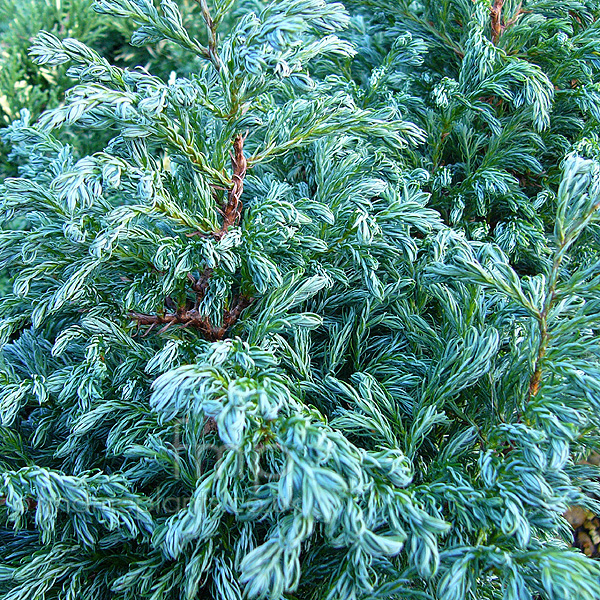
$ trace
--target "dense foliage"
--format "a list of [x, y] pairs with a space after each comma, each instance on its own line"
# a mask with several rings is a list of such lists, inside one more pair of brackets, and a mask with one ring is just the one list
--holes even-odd
[[[175, 0], [95, 0], [96, 12], [133, 28], [133, 47], [161, 44], [182, 64], [173, 74], [115, 64], [80, 41], [40, 32], [30, 52], [40, 69], [62, 69], [77, 81], [62, 103], [33, 120], [26, 110], [3, 134], [21, 171], [0, 186], [2, 219], [26, 225], [0, 231], [0, 265], [9, 271], [12, 287], [0, 306], [0, 548], [0, 595], [4, 600], [257, 598], [310, 600], [407, 599], [600, 599], [600, 565], [569, 546], [571, 534], [563, 513], [572, 504], [595, 511], [598, 467], [582, 462], [597, 447], [600, 418], [600, 288], [599, 3], [595, 1], [369, 0], [328, 3], [323, 0], [199, 0], [184, 19]], [[78, 130], [90, 141], [83, 147], [69, 142]]]

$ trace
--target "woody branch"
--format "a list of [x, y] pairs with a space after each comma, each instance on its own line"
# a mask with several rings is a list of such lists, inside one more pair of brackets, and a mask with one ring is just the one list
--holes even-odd
[[495, 45], [497, 43], [501, 34], [503, 30], [502, 21], [502, 9], [504, 4], [504, 0], [494, 0], [490, 11], [491, 13], [491, 19], [492, 41]]
[[[138, 325], [149, 326], [146, 335], [157, 326], [162, 326], [158, 333], [164, 332], [173, 325], [179, 325], [185, 328], [191, 327], [200, 331], [207, 340], [213, 341], [222, 339], [239, 318], [241, 312], [251, 304], [252, 299], [242, 295], [233, 300], [230, 309], [224, 311], [221, 325], [213, 325], [207, 316], [203, 315], [199, 312], [199, 305], [206, 293], [212, 273], [211, 269], [206, 269], [197, 282], [191, 275], [187, 276], [192, 282], [192, 289], [196, 294], [196, 299], [192, 306], [177, 309], [173, 312], [162, 315], [153, 315], [131, 312], [130, 317], [137, 321]], [[228, 231], [230, 227], [234, 226], [239, 222], [243, 205], [241, 199], [247, 167], [247, 161], [244, 155], [244, 143], [246, 135], [238, 134], [233, 140], [232, 167], [233, 172], [232, 179], [233, 183], [228, 192], [227, 203], [222, 212], [223, 217], [222, 226], [212, 234], [218, 239], [222, 238]]]

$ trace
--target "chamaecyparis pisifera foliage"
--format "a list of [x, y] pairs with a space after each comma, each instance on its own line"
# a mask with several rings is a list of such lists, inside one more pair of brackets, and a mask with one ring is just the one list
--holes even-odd
[[[416, 293], [392, 307], [364, 309], [379, 329], [340, 320], [337, 327], [347, 326], [347, 356], [352, 356], [352, 347], [362, 346], [362, 358], [352, 360], [350, 381], [336, 381], [328, 374], [313, 389], [321, 397], [323, 386], [332, 393], [329, 401], [340, 415], [332, 424], [370, 444], [391, 444], [402, 449], [417, 470], [413, 483], [434, 506], [441, 507], [454, 526], [444, 540], [436, 598], [530, 597], [570, 597], [571, 592], [532, 582], [519, 565], [526, 561], [530, 569], [563, 569], [545, 562], [561, 555], [556, 538], [570, 539], [561, 515], [569, 504], [595, 505], [581, 491], [598, 492], [593, 468], [577, 464], [597, 442], [598, 395], [598, 255], [590, 256], [588, 264], [569, 264], [574, 245], [590, 225], [600, 205], [598, 193], [598, 163], [571, 156], [565, 163], [562, 182], [557, 194], [558, 204], [551, 265], [545, 274], [521, 279], [499, 247], [466, 241], [464, 235], [445, 228], [431, 238], [417, 278]], [[597, 575], [590, 572], [586, 592], [594, 598]], [[358, 345], [354, 337], [360, 329], [369, 333]], [[345, 407], [334, 395], [343, 392], [348, 400]], [[365, 372], [378, 383], [365, 385]], [[333, 336], [337, 346], [340, 329]], [[506, 544], [515, 544], [506, 554]]]
[[[583, 134], [596, 129], [599, 118], [598, 28], [596, 22], [600, 8], [596, 1], [552, 2], [534, 0], [497, 2], [468, 0], [406, 1], [368, 0], [350, 3], [357, 14], [355, 33], [359, 54], [354, 71], [361, 82], [360, 95], [367, 102], [390, 103], [390, 96], [405, 107], [408, 116], [429, 133], [425, 154], [417, 153], [416, 161], [431, 172], [432, 203], [441, 213], [447, 223], [463, 228], [470, 239], [497, 242], [521, 272], [535, 274], [549, 258], [550, 249], [545, 233], [553, 223], [559, 162]], [[490, 7], [500, 8], [499, 29], [494, 35]]]
[[[167, 78], [171, 72], [186, 73], [192, 66], [195, 60], [174, 44], [164, 43], [134, 48], [127, 43], [136, 25], [129, 22], [100, 15], [91, 10], [92, 0], [0, 0], [0, 128], [4, 128], [19, 116], [22, 109], [26, 109], [35, 119], [45, 110], [59, 105], [64, 102], [65, 90], [73, 85], [73, 80], [67, 76], [66, 67], [61, 65], [53, 67], [36, 65], [28, 54], [33, 38], [42, 30], [51, 32], [61, 38], [75, 38], [93, 47], [110, 60], [116, 59], [118, 64], [151, 66], [157, 74]], [[66, 130], [62, 134], [64, 140], [84, 154], [101, 150], [111, 136], [97, 132], [88, 135], [80, 129], [75, 132]], [[9, 145], [0, 143], [0, 177], [15, 176], [20, 161], [18, 155], [11, 154]], [[199, 13], [201, 8], [192, 0], [180, 3], [184, 21], [188, 25]], [[8, 288], [4, 273], [0, 273], [0, 294]], [[17, 220], [1, 225], [14, 228], [22, 226]]]
[[[187, 50], [200, 64], [195, 75], [163, 79], [142, 69], [120, 69], [80, 42], [41, 33], [31, 51], [39, 65], [67, 65], [78, 82], [63, 105], [32, 121], [25, 112], [5, 134], [22, 164], [20, 177], [3, 181], [0, 197], [4, 217], [26, 219], [30, 230], [0, 233], [0, 262], [12, 272], [13, 291], [1, 303], [0, 403], [1, 529], [0, 595], [5, 599], [304, 599], [431, 598], [436, 600], [600, 597], [598, 564], [568, 547], [564, 508], [574, 503], [590, 506], [595, 471], [578, 460], [598, 441], [597, 255], [587, 251], [597, 226], [598, 168], [592, 150], [572, 152], [560, 167], [561, 183], [555, 186], [556, 226], [540, 275], [521, 277], [500, 247], [472, 240], [429, 207], [427, 160], [417, 160], [426, 136], [407, 116], [421, 111], [414, 95], [389, 84], [389, 103], [379, 91], [367, 99], [350, 66], [357, 49], [344, 6], [320, 0], [200, 4], [207, 30], [197, 35], [185, 25], [173, 0], [96, 0], [97, 11], [136, 22], [135, 45], [167, 39]], [[64, 127], [112, 133], [103, 151], [81, 156], [64, 141]], [[394, 51], [416, 70], [427, 46], [415, 36], [398, 36]]]
[[[398, 554], [409, 535], [415, 554], [449, 527], [405, 488], [411, 482], [411, 467], [398, 449], [363, 450], [327, 425], [325, 417], [302, 402], [303, 390], [278, 365], [277, 350], [289, 331], [319, 327], [323, 317], [301, 309], [308, 299], [326, 288], [355, 276], [370, 293], [379, 298], [392, 269], [377, 276], [377, 259], [359, 251], [372, 243], [377, 218], [370, 214], [371, 198], [389, 192], [378, 213], [392, 210], [398, 193], [374, 175], [373, 140], [382, 140], [389, 159], [404, 145], [424, 139], [419, 128], [395, 118], [393, 110], [357, 109], [339, 77], [313, 81], [305, 67], [314, 57], [351, 56], [354, 48], [334, 35], [348, 20], [341, 5], [284, 3], [242, 16], [219, 47], [193, 39], [182, 26], [174, 3], [164, 2], [160, 13], [149, 3], [98, 3], [98, 9], [130, 16], [145, 23], [136, 44], [163, 35], [211, 61], [195, 78], [165, 82], [143, 71], [117, 69], [78, 41], [42, 34], [32, 52], [40, 64], [54, 66], [72, 60], [71, 74], [83, 82], [68, 93], [66, 106], [48, 112], [32, 127], [26, 114], [6, 133], [23, 163], [21, 178], [4, 181], [5, 215], [27, 218], [31, 232], [6, 232], [3, 259], [15, 275], [13, 296], [5, 300], [4, 334], [16, 338], [4, 347], [3, 427], [15, 451], [8, 453], [4, 483], [7, 513], [19, 529], [33, 512], [40, 522], [50, 502], [64, 522], [47, 524], [38, 548], [45, 560], [18, 561], [35, 553], [16, 554], [3, 571], [7, 597], [45, 597], [53, 594], [196, 597], [199, 586], [234, 598], [242, 585], [250, 595], [278, 597], [301, 584], [300, 555], [316, 538], [341, 555], [348, 573], [331, 574], [329, 586], [352, 586], [369, 591], [374, 582], [368, 564]], [[212, 274], [198, 310], [216, 322], [235, 293], [253, 294], [256, 317], [239, 330], [248, 340], [206, 342], [193, 331], [177, 330], [140, 340], [128, 310], [162, 312], [166, 300], [184, 302], [190, 276], [209, 268]], [[232, 185], [226, 168], [233, 135], [248, 128], [246, 147], [255, 173], [246, 179], [244, 223], [217, 237], [223, 188]], [[320, 202], [302, 173], [286, 181], [276, 175], [312, 144], [340, 161], [338, 181], [327, 164], [319, 168]], [[56, 134], [62, 124], [102, 130], [113, 127], [116, 135], [104, 152], [78, 159]], [[130, 487], [113, 493], [115, 504], [137, 493], [141, 506], [122, 505], [116, 517], [88, 490], [93, 471], [121, 473]], [[408, 250], [415, 246], [408, 234], [410, 219], [437, 222], [419, 198], [403, 210], [407, 222], [393, 224]], [[46, 466], [29, 487], [17, 484], [31, 472], [18, 463], [22, 454]], [[57, 483], [31, 507], [22, 499], [47, 480]], [[189, 497], [189, 504], [170, 516], [168, 502]], [[78, 489], [98, 507], [95, 513], [82, 509]], [[97, 563], [98, 545], [106, 555], [107, 565]], [[104, 539], [93, 536], [98, 524], [104, 525]], [[307, 165], [316, 161], [306, 150]]]

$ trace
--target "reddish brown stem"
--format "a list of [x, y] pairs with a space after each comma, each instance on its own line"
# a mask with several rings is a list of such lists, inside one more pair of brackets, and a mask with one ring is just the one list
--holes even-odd
[[192, 327], [200, 331], [207, 340], [212, 341], [222, 340], [225, 336], [228, 330], [236, 323], [240, 316], [242, 311], [250, 305], [253, 299], [243, 296], [241, 296], [233, 302], [233, 307], [229, 310], [225, 310], [223, 316], [222, 324], [218, 326], [213, 325], [207, 317], [200, 314], [197, 308], [185, 309], [180, 309], [173, 313], [169, 313], [162, 315], [151, 315], [133, 312], [129, 313], [130, 317], [136, 321], [140, 326], [149, 326], [149, 330], [145, 335], [158, 325], [163, 325], [159, 332], [160, 334], [175, 324], [184, 328]]
[[[26, 508], [27, 506], [27, 511], [31, 511], [36, 509], [38, 504], [36, 500], [32, 498], [25, 498]], [[0, 496], [0, 506], [2, 506], [6, 505], [7, 501], [6, 497], [2, 496]]]
[[[212, 269], [206, 268], [198, 280], [189, 273], [188, 277], [192, 284], [192, 289], [196, 294], [196, 300], [193, 304], [162, 315], [151, 315], [133, 312], [129, 313], [131, 318], [137, 321], [138, 325], [149, 325], [146, 335], [158, 325], [162, 326], [158, 333], [164, 332], [173, 325], [178, 325], [184, 328], [192, 327], [200, 331], [207, 340], [214, 341], [223, 339], [227, 332], [238, 320], [242, 311], [251, 304], [252, 299], [244, 296], [234, 299], [231, 309], [224, 311], [222, 324], [218, 326], [212, 325], [209, 318], [199, 313], [199, 305], [207, 290], [212, 273]], [[232, 179], [233, 183], [228, 192], [227, 204], [222, 212], [223, 220], [221, 228], [212, 234], [218, 239], [222, 238], [227, 232], [229, 228], [237, 224], [241, 218], [242, 204], [241, 199], [247, 167], [247, 162], [243, 152], [246, 135], [238, 134], [233, 140], [232, 166], [233, 172]], [[173, 309], [172, 300], [166, 299], [167, 308]], [[203, 235], [198, 232], [190, 235]]]
[[502, 9], [504, 4], [504, 0], [494, 0], [490, 11], [491, 15], [491, 19], [492, 41], [495, 45], [497, 43], [501, 34], [503, 30], [502, 19]]
[[234, 139], [233, 144], [232, 165], [233, 173], [232, 177], [233, 185], [228, 190], [227, 204], [223, 209], [219, 211], [223, 216], [222, 226], [211, 234], [200, 231], [196, 231], [185, 235], [188, 237], [196, 237], [194, 236], [207, 237], [213, 236], [219, 240], [225, 235], [230, 227], [236, 225], [240, 220], [242, 208], [241, 196], [243, 192], [244, 180], [248, 165], [243, 151], [244, 143], [247, 134], [238, 134]]
[[197, 310], [201, 301], [204, 297], [208, 289], [209, 285], [209, 281], [212, 275], [213, 271], [211, 268], [206, 268], [203, 272], [197, 282], [192, 275], [188, 273], [188, 278], [192, 283], [191, 289], [196, 292], [196, 300], [194, 306]]
[[243, 148], [246, 135], [238, 134], [235, 138], [233, 144], [232, 164], [233, 172], [232, 178], [233, 184], [228, 193], [228, 201], [223, 213], [223, 222], [221, 228], [214, 235], [218, 238], [224, 237], [230, 227], [236, 225], [240, 219], [242, 207], [241, 196], [243, 192], [244, 180], [247, 169], [247, 161], [244, 155]]

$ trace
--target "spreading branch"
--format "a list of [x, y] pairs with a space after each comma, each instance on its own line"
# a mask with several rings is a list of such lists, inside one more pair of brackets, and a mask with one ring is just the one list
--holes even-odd
[[[194, 302], [178, 308], [170, 297], [165, 298], [165, 305], [171, 312], [163, 314], [152, 315], [134, 312], [129, 313], [130, 317], [136, 321], [139, 326], [149, 326], [148, 331], [143, 335], [147, 335], [157, 326], [161, 326], [159, 334], [176, 325], [185, 328], [191, 327], [200, 331], [207, 340], [214, 341], [223, 339], [227, 332], [237, 321], [242, 311], [251, 304], [252, 299], [242, 295], [234, 299], [230, 309], [224, 311], [221, 324], [215, 325], [211, 323], [208, 317], [200, 313], [199, 306], [206, 293], [212, 273], [212, 269], [205, 269], [199, 279], [195, 280], [192, 274], [187, 274], [192, 284], [191, 288], [197, 294]], [[246, 135], [238, 134], [233, 140], [232, 167], [232, 184], [228, 191], [227, 203], [222, 212], [223, 220], [221, 228], [211, 234], [219, 240], [226, 234], [230, 227], [235, 226], [241, 218], [242, 204], [241, 199], [247, 167], [247, 161], [244, 155], [244, 143]]]
[[238, 320], [242, 311], [250, 305], [253, 299], [245, 296], [241, 296], [233, 300], [231, 309], [224, 310], [221, 324], [213, 325], [208, 317], [201, 314], [197, 308], [179, 309], [175, 312], [162, 315], [151, 315], [133, 312], [129, 313], [131, 318], [138, 322], [138, 326], [149, 326], [148, 331], [143, 335], [147, 335], [157, 326], [162, 326], [158, 333], [163, 333], [171, 327], [177, 325], [183, 328], [195, 328], [209, 341], [223, 340], [227, 332]]

